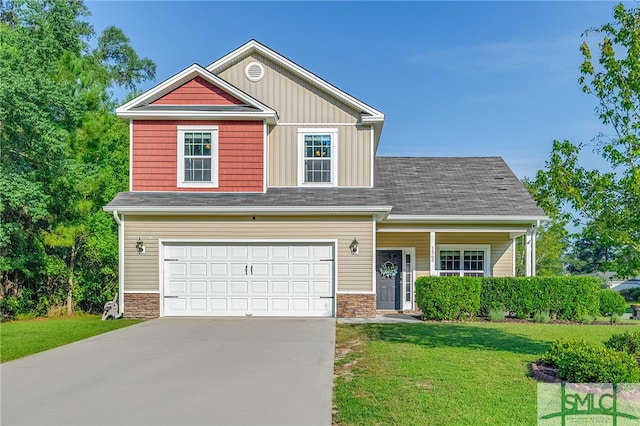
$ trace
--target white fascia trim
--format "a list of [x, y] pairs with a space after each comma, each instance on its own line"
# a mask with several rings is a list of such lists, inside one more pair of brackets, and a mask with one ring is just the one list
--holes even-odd
[[194, 206], [190, 207], [182, 206], [155, 206], [151, 207], [139, 206], [132, 206], [126, 207], [120, 206], [114, 207], [104, 206], [103, 210], [109, 212], [116, 211], [131, 213], [190, 213], [199, 214], [203, 213], [212, 214], [222, 214], [237, 213], [248, 214], [267, 213], [271, 214], [286, 213], [311, 213], [361, 214], [364, 215], [387, 213], [391, 210], [391, 206], [344, 206], [340, 207], [330, 206], [307, 207], [273, 206], [239, 207], [203, 206]]
[[288, 59], [263, 45], [255, 40], [251, 40], [242, 46], [219, 59], [205, 68], [209, 71], [213, 72], [238, 57], [248, 52], [255, 50], [262, 54], [271, 60], [289, 69], [323, 90], [331, 94], [356, 109], [362, 111], [369, 115], [361, 117], [363, 122], [383, 122], [385, 117], [383, 113], [355, 98], [339, 89], [312, 73]]
[[549, 218], [546, 216], [510, 216], [506, 215], [502, 216], [498, 215], [406, 215], [390, 214], [387, 218], [386, 222], [482, 222], [486, 223], [493, 222], [497, 223], [506, 222], [528, 222], [537, 223], [538, 220], [545, 220]]
[[117, 115], [123, 117], [130, 117], [132, 113], [130, 109], [160, 97], [165, 94], [179, 87], [186, 82], [197, 76], [199, 76], [231, 95], [247, 104], [260, 109], [263, 113], [272, 114], [278, 116], [276, 112], [267, 106], [210, 72], [206, 69], [197, 64], [194, 64], [173, 76], [144, 93], [116, 109]]
[[249, 121], [249, 120], [262, 121], [266, 120], [270, 124], [277, 124], [277, 113], [249, 112], [222, 112], [200, 111], [126, 111], [117, 114], [119, 117], [129, 119], [173, 119], [196, 120], [225, 120], [229, 119]]
[[358, 294], [371, 295], [371, 294], [375, 295], [377, 293], [370, 291], [337, 291], [336, 294]]
[[158, 294], [161, 292], [158, 290], [127, 290], [129, 291], [124, 291], [125, 294]]
[[497, 232], [515, 234], [516, 236], [524, 234], [530, 227], [517, 226], [511, 227], [488, 227], [484, 226], [472, 227], [458, 227], [436, 226], [428, 226], [409, 226], [405, 227], [383, 228], [377, 229], [377, 232], [392, 233], [405, 233], [409, 232], [414, 233], [438, 232], [459, 233], [478, 233]]

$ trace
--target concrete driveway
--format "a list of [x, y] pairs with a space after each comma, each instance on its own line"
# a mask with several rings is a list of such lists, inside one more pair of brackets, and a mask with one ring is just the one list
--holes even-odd
[[335, 319], [228, 318], [160, 318], [105, 334], [1, 365], [1, 394], [0, 419], [2, 425], [329, 425], [331, 421], [333, 365], [335, 341]]

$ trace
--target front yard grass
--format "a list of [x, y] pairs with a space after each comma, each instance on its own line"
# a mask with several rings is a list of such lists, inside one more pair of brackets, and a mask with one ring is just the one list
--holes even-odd
[[30, 320], [0, 323], [0, 362], [5, 362], [80, 340], [106, 332], [138, 323], [139, 320], [124, 319], [101, 321], [101, 315], [82, 315], [80, 316]]
[[601, 342], [609, 338], [612, 334], [638, 330], [638, 325], [569, 325], [522, 323], [418, 323], [414, 324], [337, 324], [334, 396], [335, 422], [340, 425], [535, 425], [537, 421], [537, 382], [530, 377], [529, 365], [548, 349], [552, 341], [562, 337]]

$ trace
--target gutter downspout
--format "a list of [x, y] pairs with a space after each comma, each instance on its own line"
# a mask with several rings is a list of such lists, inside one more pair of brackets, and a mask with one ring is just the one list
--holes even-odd
[[117, 209], [113, 211], [113, 216], [118, 226], [118, 257], [118, 306], [118, 311], [122, 316], [124, 313], [124, 217], [121, 219], [118, 215]]

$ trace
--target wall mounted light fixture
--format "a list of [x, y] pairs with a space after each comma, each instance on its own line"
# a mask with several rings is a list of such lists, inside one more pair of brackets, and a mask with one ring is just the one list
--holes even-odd
[[144, 254], [145, 252], [144, 240], [143, 242], [140, 237], [139, 238], [136, 243], [136, 249], [138, 254]]
[[354, 238], [349, 247], [352, 255], [357, 255], [359, 252], [359, 243], [355, 237]]

